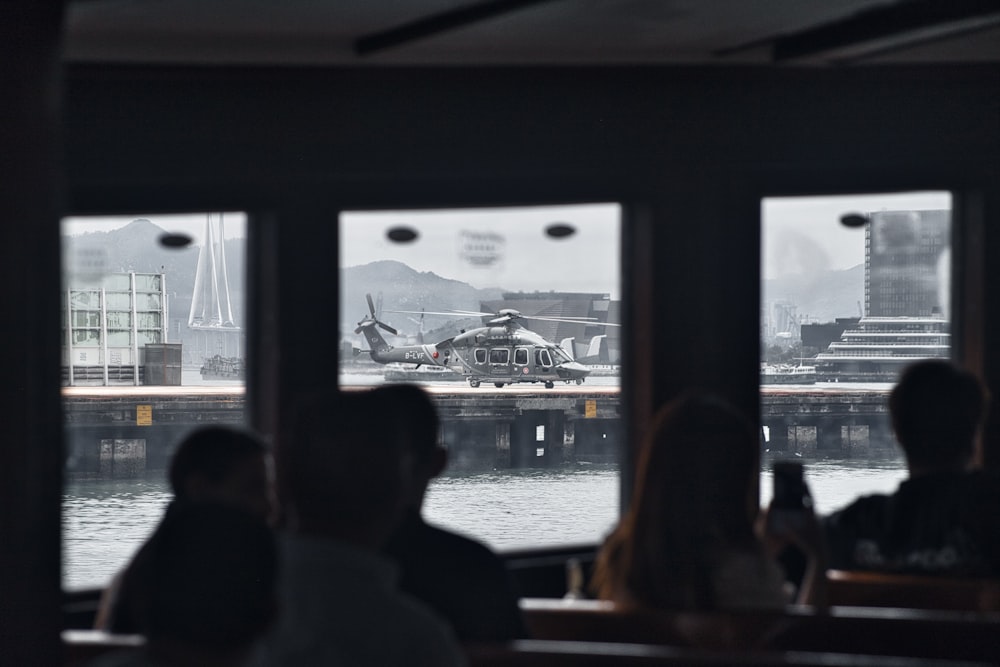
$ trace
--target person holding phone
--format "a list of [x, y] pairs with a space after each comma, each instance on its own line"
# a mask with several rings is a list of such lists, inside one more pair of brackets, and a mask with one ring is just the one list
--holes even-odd
[[749, 420], [727, 402], [710, 394], [689, 392], [661, 408], [640, 451], [633, 497], [629, 509], [599, 552], [591, 588], [597, 596], [620, 604], [669, 609], [700, 610], [765, 608], [778, 609], [791, 602], [813, 603], [822, 601], [822, 583], [808, 580], [795, 601], [769, 546], [790, 541], [801, 544], [816, 562], [809, 567], [813, 575], [824, 572], [818, 524], [810, 505], [800, 498], [800, 507], [771, 508], [764, 521], [757, 521], [759, 510], [757, 499], [758, 442]]
[[895, 434], [905, 456], [909, 475], [892, 495], [876, 494], [862, 497], [823, 520], [831, 555], [831, 566], [840, 569], [943, 576], [990, 577], [1000, 576], [1000, 481], [994, 472], [979, 469], [980, 454], [978, 436], [989, 402], [989, 391], [975, 375], [945, 360], [926, 360], [909, 365], [889, 396], [889, 410]]
[[796, 601], [819, 607], [827, 605], [827, 590], [825, 574], [827, 568], [828, 558], [822, 524], [814, 511], [811, 493], [805, 480], [803, 463], [795, 461], [783, 460], [773, 463], [773, 489], [772, 500], [766, 512], [762, 514], [758, 524], [758, 531], [773, 557], [780, 558], [781, 552], [789, 547], [797, 549], [805, 558], [805, 572], [799, 583]]

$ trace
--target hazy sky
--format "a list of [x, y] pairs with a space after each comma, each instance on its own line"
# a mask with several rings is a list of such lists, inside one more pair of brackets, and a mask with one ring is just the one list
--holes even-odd
[[762, 263], [765, 279], [785, 274], [801, 274], [823, 269], [845, 269], [864, 263], [864, 228], [846, 228], [838, 221], [844, 213], [867, 213], [892, 210], [938, 210], [951, 208], [951, 197], [949, 192], [922, 192], [869, 195], [825, 197], [786, 197], [765, 199], [762, 204]]
[[[163, 215], [147, 215], [70, 217], [62, 220], [63, 234], [78, 235], [90, 232], [105, 232], [122, 227], [137, 219], [147, 219], [168, 232], [184, 232], [192, 237], [195, 245], [203, 245], [207, 215], [203, 213], [195, 214]], [[240, 238], [246, 236], [246, 215], [242, 212], [225, 212], [223, 218], [226, 238]], [[218, 220], [219, 213], [212, 213], [213, 220]]]
[[[381, 212], [347, 212], [342, 217], [340, 266], [349, 267], [384, 259], [400, 260], [418, 271], [432, 271], [442, 277], [464, 281], [477, 287], [500, 287], [513, 290], [607, 292], [620, 299], [620, 208], [616, 203], [566, 206]], [[947, 191], [877, 195], [767, 198], [762, 203], [762, 264], [765, 277], [853, 267], [864, 262], [864, 228], [848, 229], [838, 222], [844, 213], [867, 213], [884, 210], [926, 210], [951, 208], [951, 197]], [[74, 234], [118, 228], [138, 218], [146, 218], [167, 231], [185, 232], [193, 237], [196, 245], [203, 244], [206, 214], [134, 216], [71, 218], [64, 220], [64, 232]], [[246, 216], [240, 212], [225, 213], [226, 238], [234, 238], [246, 235]], [[386, 231], [401, 225], [418, 231], [418, 239], [409, 243], [392, 243], [385, 238]], [[577, 232], [568, 238], [550, 239], [543, 230], [555, 222], [570, 224]], [[493, 262], [475, 262], [487, 257]]]
[[[343, 214], [341, 230], [341, 266], [350, 267], [384, 259], [400, 261], [419, 271], [431, 271], [441, 276], [466, 282], [478, 288], [501, 287], [509, 290], [594, 292], [609, 293], [620, 299], [620, 207], [616, 204], [407, 212], [357, 212]], [[410, 227], [418, 233], [417, 239], [409, 243], [394, 243], [386, 238], [386, 231], [398, 226]], [[545, 234], [545, 228], [556, 222], [571, 225], [577, 231], [568, 238], [554, 239]]]

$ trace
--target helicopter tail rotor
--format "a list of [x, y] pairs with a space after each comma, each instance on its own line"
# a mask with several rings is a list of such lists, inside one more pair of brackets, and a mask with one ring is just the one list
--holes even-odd
[[377, 319], [375, 304], [370, 294], [366, 294], [366, 298], [369, 309], [369, 314], [362, 319], [355, 330], [355, 334], [359, 333], [365, 328], [372, 325], [377, 326], [382, 329], [393, 335], [398, 335], [398, 331], [394, 328]]

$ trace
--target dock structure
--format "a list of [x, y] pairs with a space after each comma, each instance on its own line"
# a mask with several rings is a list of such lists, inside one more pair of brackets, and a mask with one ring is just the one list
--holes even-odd
[[[531, 387], [487, 392], [463, 387], [434, 387], [431, 395], [440, 415], [442, 444], [449, 449], [451, 470], [470, 470], [549, 467], [581, 463], [615, 463], [626, 445], [620, 392], [612, 387], [571, 387], [563, 391]], [[245, 424], [245, 404], [243, 387], [207, 387], [67, 388], [64, 392], [64, 412], [67, 429], [67, 470], [72, 474], [112, 477], [135, 476], [166, 467], [177, 443], [191, 428], [212, 423]], [[832, 391], [827, 389], [808, 391], [762, 391], [760, 423], [764, 429], [763, 447], [771, 452], [835, 458], [883, 457], [894, 453], [887, 408], [888, 389]]]
[[761, 390], [761, 426], [767, 435], [763, 447], [773, 453], [784, 453], [812, 457], [825, 456], [836, 458], [892, 457], [899, 453], [893, 438], [888, 410], [888, 396], [892, 385], [874, 385], [869, 388], [856, 387], [839, 389], [834, 385], [820, 384], [812, 388], [781, 389], [777, 388]]

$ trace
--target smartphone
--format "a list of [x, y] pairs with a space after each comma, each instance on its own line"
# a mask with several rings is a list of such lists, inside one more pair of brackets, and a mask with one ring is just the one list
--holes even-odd
[[781, 510], [807, 510], [812, 508], [812, 499], [804, 479], [803, 465], [795, 461], [778, 461], [773, 464], [773, 486], [772, 507]]

